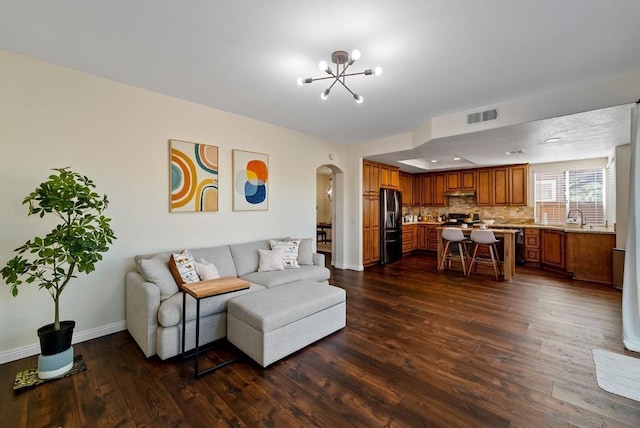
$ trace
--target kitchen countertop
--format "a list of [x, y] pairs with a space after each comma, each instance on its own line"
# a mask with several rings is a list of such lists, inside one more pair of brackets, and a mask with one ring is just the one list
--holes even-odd
[[[529, 223], [528, 224], [514, 223], [495, 223], [488, 228], [529, 228], [561, 231], [569, 233], [585, 233], [608, 234], [615, 234], [615, 231], [613, 227], [598, 226], [591, 226], [587, 225], [581, 228], [579, 224], [553, 224], [545, 225]], [[445, 225], [441, 222], [431, 221], [417, 221], [415, 222], [403, 222], [402, 225], [418, 225], [422, 224], [427, 225]]]

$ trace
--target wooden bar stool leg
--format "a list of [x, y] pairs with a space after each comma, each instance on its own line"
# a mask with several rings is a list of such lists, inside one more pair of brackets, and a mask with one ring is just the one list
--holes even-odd
[[474, 248], [473, 253], [472, 253], [470, 265], [467, 274], [467, 276], [469, 276], [473, 267], [475, 262], [475, 267], [477, 270], [477, 266], [476, 257], [479, 245], [475, 243]]
[[465, 254], [463, 248], [463, 244], [462, 242], [458, 242], [458, 250], [460, 254], [461, 262], [463, 271], [463, 275], [467, 276], [466, 275], [467, 273], [465, 259]]
[[443, 270], [444, 268], [444, 264], [447, 259], [447, 254], [450, 248], [450, 241], [447, 241], [440, 261], [439, 264], [438, 270]]
[[499, 255], [498, 250], [496, 244], [493, 244], [493, 247], [496, 255], [499, 272], [500, 276], [504, 276], [503, 268], [503, 264], [501, 263], [499, 259]]
[[494, 254], [494, 249], [495, 245], [490, 245], [489, 248], [494, 274], [495, 279], [497, 280], [499, 279], [497, 265], [496, 261], [496, 257], [494, 257], [498, 254]]

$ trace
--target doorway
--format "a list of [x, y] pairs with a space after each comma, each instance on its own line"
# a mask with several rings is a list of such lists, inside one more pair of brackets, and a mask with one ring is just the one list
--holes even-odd
[[333, 172], [330, 167], [326, 166], [317, 167], [316, 178], [316, 223], [317, 251], [328, 255], [332, 254], [333, 228], [334, 221], [333, 216], [334, 209], [333, 204], [334, 195], [333, 176]]

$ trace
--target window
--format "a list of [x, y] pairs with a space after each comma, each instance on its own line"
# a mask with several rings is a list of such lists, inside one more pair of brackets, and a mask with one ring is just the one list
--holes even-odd
[[606, 219], [605, 206], [606, 197], [605, 186], [605, 174], [604, 169], [588, 169], [584, 170], [574, 170], [555, 172], [539, 173], [535, 174], [535, 215], [538, 220], [545, 212], [549, 223], [565, 223], [570, 210], [578, 209], [583, 212], [585, 220], [591, 224], [604, 224]]

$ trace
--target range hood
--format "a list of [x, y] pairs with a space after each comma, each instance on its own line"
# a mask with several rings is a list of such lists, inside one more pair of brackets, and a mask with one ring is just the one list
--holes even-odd
[[475, 195], [475, 191], [473, 190], [460, 190], [458, 191], [450, 191], [444, 192], [444, 196], [451, 197], [474, 197]]

